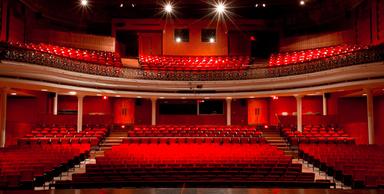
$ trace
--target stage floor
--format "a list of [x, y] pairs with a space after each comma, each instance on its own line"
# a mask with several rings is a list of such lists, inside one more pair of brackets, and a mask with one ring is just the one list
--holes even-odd
[[384, 190], [353, 190], [331, 189], [270, 189], [261, 189], [239, 188], [146, 188], [142, 189], [87, 189], [65, 190], [58, 190], [36, 191], [0, 191], [0, 194], [384, 194]]

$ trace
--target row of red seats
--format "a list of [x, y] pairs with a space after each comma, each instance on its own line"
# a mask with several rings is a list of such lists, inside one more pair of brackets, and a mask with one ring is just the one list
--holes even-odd
[[206, 143], [224, 144], [232, 143], [245, 144], [250, 143], [248, 144], [263, 143], [267, 143], [266, 139], [262, 137], [239, 137], [235, 138], [229, 137], [131, 137], [123, 139], [123, 143], [134, 143], [161, 144], [168, 144], [189, 143], [195, 143], [199, 144]]
[[104, 153], [104, 157], [96, 157], [97, 163], [86, 167], [86, 173], [73, 175], [73, 181], [61, 182], [57, 184], [67, 184], [84, 187], [100, 184], [106, 187], [115, 186], [126, 186], [132, 183], [147, 183], [156, 182], [160, 183], [181, 182], [234, 182], [238, 181], [245, 182], [257, 182], [276, 181], [292, 182], [301, 181], [314, 183], [314, 173], [301, 173], [301, 164], [292, 164], [292, 157], [285, 156], [283, 152], [275, 147], [267, 144], [247, 144], [243, 145], [233, 144], [191, 144], [187, 143], [175, 144], [137, 144], [133, 143], [114, 146], [109, 150]]
[[120, 67], [122, 66], [121, 59], [118, 53], [114, 52], [98, 51], [94, 50], [80, 49], [58, 46], [49, 44], [39, 43], [16, 43], [10, 42], [10, 45], [21, 48], [26, 49], [47, 53], [76, 60], [99, 64], [103, 65]]
[[38, 145], [21, 146], [5, 148], [0, 150], [0, 189], [33, 189], [34, 187], [43, 185], [44, 183], [53, 179], [53, 177], [57, 176], [78, 164], [89, 155], [90, 145], [88, 144], [73, 144], [71, 145], [52, 145], [48, 146]]
[[306, 128], [301, 132], [294, 130], [296, 129], [290, 128], [284, 128], [283, 127], [282, 132], [286, 138], [287, 138], [291, 145], [297, 145], [301, 143], [328, 143], [345, 144], [343, 143], [350, 144], [354, 144], [355, 142], [355, 138], [351, 137], [341, 129], [329, 128], [320, 128], [321, 130], [317, 128]]
[[312, 49], [297, 51], [273, 54], [270, 57], [269, 62], [269, 66], [276, 66], [293, 64], [305, 62], [330, 57], [337, 55], [343, 55], [364, 49], [368, 49], [368, 47], [366, 46], [354, 45], [340, 45], [336, 46], [327, 47]]
[[22, 145], [25, 144], [66, 144], [70, 143], [71, 144], [75, 143], [90, 144], [93, 146], [95, 146], [104, 138], [107, 133], [107, 128], [85, 128], [82, 132], [78, 132], [72, 127], [64, 128], [66, 127], [57, 128], [59, 127], [51, 127], [53, 128], [45, 127], [43, 128], [39, 127], [36, 128], [30, 133], [26, 135], [22, 138], [18, 139], [18, 144]]
[[192, 70], [190, 71], [197, 70], [234, 70], [247, 69], [249, 66], [251, 61], [249, 57], [245, 56], [153, 56], [150, 55], [146, 56], [140, 56], [140, 63], [142, 68], [145, 69], [168, 70]]
[[322, 170], [327, 172], [329, 176], [333, 176], [337, 179], [354, 188], [369, 187], [375, 188], [384, 186], [384, 147], [379, 145], [342, 145], [322, 144], [316, 145], [304, 144], [299, 146], [299, 156], [318, 167]]
[[262, 137], [262, 131], [257, 131], [255, 127], [249, 126], [217, 126], [213, 127], [197, 126], [189, 127], [191, 126], [136, 126], [133, 130], [128, 132], [128, 137]]
[[161, 131], [166, 130], [181, 130], [186, 131], [193, 130], [197, 131], [201, 130], [218, 131], [240, 131], [238, 130], [247, 131], [257, 131], [256, 127], [252, 126], [235, 126], [237, 125], [231, 126], [223, 126], [217, 125], [213, 126], [209, 126], [185, 125], [164, 125], [148, 126], [144, 125], [142, 126], [136, 126], [135, 125], [134, 130], [138, 131], [147, 130], [157, 130]]

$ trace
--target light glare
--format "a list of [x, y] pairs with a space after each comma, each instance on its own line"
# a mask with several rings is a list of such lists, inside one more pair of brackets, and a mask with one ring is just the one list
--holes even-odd
[[81, 0], [81, 5], [83, 6], [87, 6], [88, 4], [88, 0]]
[[219, 2], [216, 6], [216, 12], [220, 14], [224, 13], [226, 10], [226, 6], [221, 2]]
[[305, 1], [303, 0], [301, 0], [300, 3], [300, 5], [305, 5]]
[[173, 6], [169, 3], [167, 3], [164, 7], [165, 12], [168, 13], [172, 13], [173, 10]]

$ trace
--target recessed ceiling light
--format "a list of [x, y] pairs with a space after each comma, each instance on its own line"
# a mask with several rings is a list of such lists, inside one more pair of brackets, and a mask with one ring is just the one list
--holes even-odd
[[131, 5], [134, 9], [135, 5], [133, 2]]
[[123, 8], [124, 6], [124, 4], [122, 2], [120, 5], [120, 8]]
[[264, 7], [266, 7], [266, 4], [264, 3], [261, 5]]
[[251, 96], [248, 98], [255, 98], [255, 96]]
[[142, 98], [142, 96], [137, 96], [137, 98]]
[[301, 6], [305, 5], [305, 1], [303, 0], [301, 0], [300, 3]]
[[96, 96], [102, 96], [102, 94], [96, 94]]
[[366, 96], [368, 95], [364, 93], [364, 94], [361, 95]]
[[11, 94], [10, 92], [10, 95], [15, 96], [18, 94], [16, 92], [12, 92]]
[[256, 8], [259, 7], [259, 4], [256, 3], [255, 6]]
[[49, 91], [46, 89], [41, 89], [41, 91], [45, 92]]
[[76, 95], [78, 93], [75, 91], [71, 91], [67, 93], [71, 95]]
[[210, 43], [214, 43], [215, 41], [215, 40], [212, 36], [209, 40]]
[[176, 42], [179, 43], [180, 43], [182, 39], [180, 37], [176, 37]]
[[164, 99], [164, 97], [159, 97], [160, 99]]
[[121, 95], [117, 95], [114, 97], [121, 97]]

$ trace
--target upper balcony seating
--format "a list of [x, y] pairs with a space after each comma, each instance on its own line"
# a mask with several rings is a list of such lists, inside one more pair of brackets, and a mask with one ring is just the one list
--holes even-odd
[[91, 146], [97, 146], [100, 140], [104, 138], [107, 132], [107, 128], [85, 128], [82, 132], [77, 132], [75, 128], [71, 127], [38, 127], [33, 130], [28, 134], [24, 137], [17, 140], [19, 145], [28, 144], [67, 144], [78, 143], [91, 144]]
[[89, 155], [90, 145], [88, 144], [66, 144], [64, 145], [27, 145], [5, 148], [0, 149], [0, 189], [32, 189], [37, 186], [42, 186], [45, 182], [50, 181], [57, 176], [78, 164]]
[[283, 151], [279, 150], [275, 147], [268, 144], [247, 144], [243, 145], [235, 144], [189, 144], [183, 143], [179, 144], [122, 144], [118, 146], [113, 146], [112, 149], [105, 152], [104, 157], [96, 157], [97, 164], [87, 165], [85, 174], [74, 174], [71, 181], [58, 182], [55, 186], [56, 188], [113, 187], [136, 186], [143, 185], [147, 186], [152, 183], [164, 186], [171, 184], [178, 184], [189, 183], [193, 184], [204, 183], [222, 183], [227, 186], [233, 183], [250, 184], [259, 183], [264, 186], [273, 182], [280, 185], [294, 183], [314, 183], [314, 173], [301, 173], [301, 164], [292, 164], [292, 158], [284, 155]]
[[320, 144], [316, 145], [312, 144], [301, 144], [299, 148], [299, 156], [318, 167], [322, 170], [327, 172], [328, 176], [334, 176], [337, 180], [341, 181], [345, 184], [354, 188], [360, 188], [364, 187], [375, 188], [384, 186], [384, 147], [381, 145], [350, 145]]
[[303, 132], [300, 132], [288, 127], [289, 128], [283, 128], [282, 131], [292, 145], [296, 145], [300, 143], [342, 143], [353, 144], [355, 143], [355, 139], [351, 137], [346, 133], [345, 133], [343, 129], [331, 127], [313, 126], [306, 126], [303, 128]]
[[265, 140], [262, 136], [262, 132], [257, 130], [256, 127], [250, 126], [191, 126], [169, 125], [159, 125], [157, 126], [135, 126], [132, 130], [128, 132], [128, 138], [124, 139], [122, 143], [192, 143], [265, 143]]
[[153, 56], [147, 55], [149, 56], [140, 56], [140, 64], [143, 69], [160, 70], [173, 70], [188, 71], [211, 70], [241, 70], [249, 68], [250, 62], [250, 57], [246, 56]]
[[42, 43], [12, 43], [11, 41], [10, 45], [13, 46], [25, 49], [28, 49], [41, 52], [52, 54], [59, 56], [81, 61], [103, 65], [119, 67], [123, 66], [122, 65], [121, 60], [119, 54], [115, 52], [109, 52], [92, 50], [80, 49], [71, 48]]
[[327, 47], [312, 49], [297, 51], [273, 54], [270, 57], [269, 62], [269, 66], [276, 66], [294, 64], [306, 62], [319, 59], [325, 59], [325, 58], [334, 56], [339, 55], [346, 54], [365, 49], [368, 49], [368, 46], [350, 45], [340, 45], [336, 46]]

